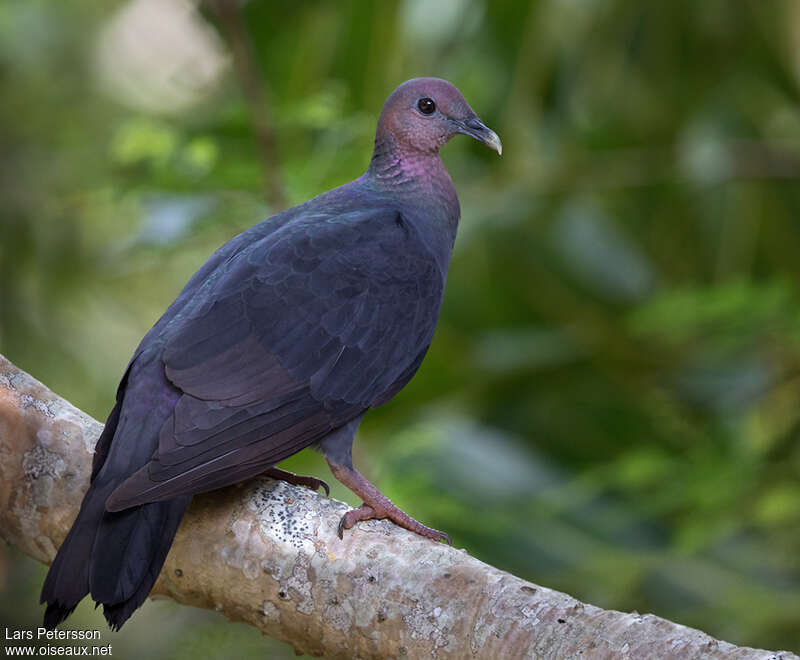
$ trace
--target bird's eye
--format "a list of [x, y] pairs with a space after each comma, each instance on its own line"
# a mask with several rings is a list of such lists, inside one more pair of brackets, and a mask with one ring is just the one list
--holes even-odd
[[429, 115], [433, 113], [436, 109], [435, 102], [430, 98], [426, 97], [419, 100], [417, 105], [419, 110], [425, 115]]

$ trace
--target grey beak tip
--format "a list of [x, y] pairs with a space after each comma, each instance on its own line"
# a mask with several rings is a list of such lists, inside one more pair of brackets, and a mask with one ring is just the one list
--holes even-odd
[[492, 131], [489, 131], [485, 144], [496, 151], [497, 151], [498, 155], [502, 155], [502, 144], [500, 139], [498, 135]]

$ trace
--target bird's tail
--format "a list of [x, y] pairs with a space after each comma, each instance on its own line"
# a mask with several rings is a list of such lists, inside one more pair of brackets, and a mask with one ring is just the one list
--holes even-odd
[[112, 629], [118, 630], [147, 597], [158, 576], [182, 517], [192, 497], [184, 497], [164, 502], [150, 503], [115, 513], [105, 512], [105, 501], [113, 488], [102, 488], [93, 484], [86, 496], [77, 519], [59, 550], [46, 578], [41, 595], [41, 602], [47, 604], [43, 625], [50, 630], [69, 616], [83, 597], [90, 593], [93, 599], [104, 607], [104, 614]]
[[[158, 576], [182, 517], [191, 499], [186, 496], [167, 501], [149, 503], [116, 512], [105, 511], [105, 502], [129, 469], [115, 470], [115, 460], [128, 461], [125, 457], [107, 457], [112, 439], [117, 431], [121, 401], [111, 413], [97, 445], [90, 487], [84, 498], [77, 518], [57, 553], [43, 585], [40, 602], [47, 603], [43, 626], [51, 630], [68, 617], [83, 598], [89, 593], [98, 604], [104, 605], [104, 614], [111, 628], [117, 630], [145, 600]], [[153, 428], [140, 428], [143, 437], [157, 436]], [[142, 443], [136, 446], [146, 453], [153, 451]], [[160, 427], [161, 421], [155, 418], [152, 425]]]

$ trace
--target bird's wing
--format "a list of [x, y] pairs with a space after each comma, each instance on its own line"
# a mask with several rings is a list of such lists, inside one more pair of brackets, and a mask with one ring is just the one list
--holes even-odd
[[163, 357], [167, 378], [184, 393], [160, 433], [158, 451], [151, 462], [119, 486], [106, 505], [111, 510], [203, 491], [248, 478], [309, 445], [374, 405], [380, 405], [411, 378], [431, 340], [441, 301], [444, 281], [435, 261], [410, 223], [396, 210], [376, 209], [342, 214], [306, 214], [239, 252], [210, 274], [194, 296], [166, 326]]

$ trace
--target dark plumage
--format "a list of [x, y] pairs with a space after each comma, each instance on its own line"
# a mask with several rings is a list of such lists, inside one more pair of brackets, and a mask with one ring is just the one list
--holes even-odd
[[456, 133], [468, 134], [500, 151], [500, 141], [478, 118], [455, 87], [442, 79], [424, 78], [407, 81], [390, 95], [380, 116], [372, 161], [364, 176], [264, 221], [223, 245], [199, 270], [138, 346], [117, 390], [117, 400], [96, 447], [91, 484], [78, 515], [47, 576], [40, 599], [48, 604], [43, 623], [50, 629], [66, 618], [86, 594], [102, 605], [109, 624], [117, 630], [147, 597], [164, 561], [184, 511], [194, 494], [232, 484], [262, 473], [312, 487], [327, 486], [319, 480], [280, 471], [272, 466], [308, 446], [322, 450], [335, 476], [364, 499], [364, 505], [343, 517], [339, 532], [366, 518], [386, 518], [430, 538], [450, 540], [444, 533], [425, 527], [401, 512], [351, 465], [352, 438], [365, 411], [387, 402], [411, 379], [422, 361], [434, 333], [459, 216], [459, 204], [450, 178], [437, 149]]

